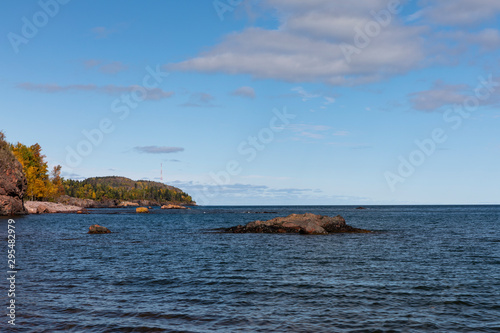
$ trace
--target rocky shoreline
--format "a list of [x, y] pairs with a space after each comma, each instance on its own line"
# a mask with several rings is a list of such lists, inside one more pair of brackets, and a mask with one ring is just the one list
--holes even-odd
[[76, 213], [84, 211], [84, 208], [79, 206], [69, 205], [58, 203], [49, 202], [35, 201], [28, 201], [23, 204], [27, 210], [29, 214], [34, 214], [57, 213]]
[[191, 206], [195, 206], [195, 204], [185, 204], [179, 205], [173, 202], [160, 202], [152, 200], [136, 200], [126, 201], [114, 199], [110, 199], [99, 201], [88, 199], [82, 199], [66, 196], [68, 195], [63, 195], [58, 199], [58, 203], [86, 208], [121, 208], [125, 207], [156, 206], [175, 206], [180, 207]]
[[116, 208], [137, 207], [138, 209], [142, 206], [158, 206], [162, 209], [190, 209], [181, 205], [169, 203], [162, 205], [158, 204], [158, 203], [145, 200], [137, 201], [129, 201], [111, 200], [103, 202], [97, 202], [93, 200], [85, 199], [80, 199], [63, 196], [59, 202], [33, 201], [25, 201], [24, 206], [28, 214], [77, 213], [87, 213], [87, 208]]

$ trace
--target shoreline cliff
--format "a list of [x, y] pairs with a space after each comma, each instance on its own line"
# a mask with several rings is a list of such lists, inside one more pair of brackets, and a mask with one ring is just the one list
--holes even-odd
[[10, 150], [9, 144], [5, 140], [4, 134], [0, 131], [0, 216], [22, 215], [27, 214], [27, 212], [24, 206], [23, 198], [27, 188], [27, 180], [23, 172], [23, 167]]

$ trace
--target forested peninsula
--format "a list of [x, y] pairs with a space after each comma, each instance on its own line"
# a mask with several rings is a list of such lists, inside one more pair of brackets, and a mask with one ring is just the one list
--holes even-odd
[[142, 205], [149, 206], [155, 206], [172, 204], [189, 205], [196, 205], [191, 196], [181, 190], [181, 189], [158, 182], [143, 180], [134, 181], [128, 178], [116, 176], [102, 177], [95, 177], [82, 180], [64, 179], [61, 175], [61, 166], [55, 166], [49, 173], [49, 168], [39, 144], [27, 146], [21, 143], [11, 144], [6, 141], [4, 133], [0, 132], [0, 215], [14, 215], [27, 213], [24, 201], [57, 203], [85, 208], [110, 208]]

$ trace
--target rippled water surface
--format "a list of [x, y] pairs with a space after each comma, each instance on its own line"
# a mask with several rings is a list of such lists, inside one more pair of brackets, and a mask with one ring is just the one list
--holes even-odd
[[[0, 320], [0, 331], [37, 332], [397, 332], [500, 332], [500, 206], [376, 206], [362, 211], [346, 206], [291, 207], [268, 207], [196, 207], [188, 211], [166, 211], [156, 208], [149, 214], [140, 215], [129, 209], [95, 210], [89, 215], [35, 215], [16, 218], [17, 255], [16, 330], [7, 327], [6, 309]], [[351, 226], [377, 231], [371, 234], [342, 234], [317, 236], [273, 234], [219, 234], [212, 229], [305, 212], [334, 216], [340, 213]], [[7, 219], [0, 219], [3, 277], [7, 269]], [[102, 235], [90, 235], [86, 233], [92, 223], [108, 227], [114, 233]], [[8, 301], [6, 280], [2, 278], [0, 299], [5, 310]]]

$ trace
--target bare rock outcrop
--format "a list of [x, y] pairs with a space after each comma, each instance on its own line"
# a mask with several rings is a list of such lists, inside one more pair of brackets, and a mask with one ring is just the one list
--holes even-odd
[[341, 216], [331, 217], [307, 213], [305, 214], [292, 214], [286, 217], [279, 217], [266, 221], [257, 221], [251, 222], [244, 226], [241, 225], [225, 229], [224, 230], [225, 232], [234, 233], [288, 233], [311, 234], [349, 233], [368, 233], [371, 231], [352, 227], [346, 224], [345, 219]]
[[118, 207], [139, 207], [139, 203], [135, 202], [125, 201], [121, 201], [118, 205]]
[[161, 206], [161, 209], [190, 209], [188, 208], [180, 205], [174, 204], [169, 204]]
[[76, 206], [86, 208], [98, 208], [96, 201], [89, 199], [82, 199], [71, 197], [67, 195], [62, 195], [64, 196], [59, 197], [57, 201], [62, 204], [73, 206]]
[[76, 213], [83, 210], [83, 208], [79, 206], [67, 205], [59, 203], [48, 202], [36, 201], [28, 201], [24, 204], [29, 214], [35, 214], [58, 213]]
[[27, 213], [23, 203], [23, 199], [27, 186], [27, 181], [24, 175], [22, 165], [15, 157], [10, 150], [8, 143], [4, 139], [4, 134], [0, 131], [0, 215], [22, 215]]
[[88, 233], [91, 234], [102, 234], [111, 233], [111, 231], [105, 227], [96, 224], [91, 226], [90, 225]]

